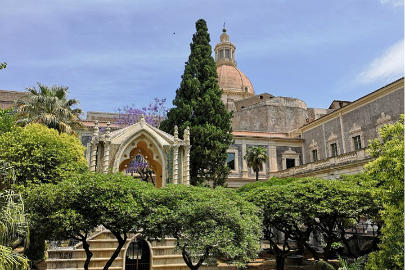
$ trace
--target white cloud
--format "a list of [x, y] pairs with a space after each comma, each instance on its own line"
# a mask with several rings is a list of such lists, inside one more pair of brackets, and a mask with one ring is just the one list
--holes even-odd
[[395, 78], [398, 78], [404, 74], [404, 39], [396, 43], [385, 51], [382, 55], [373, 60], [357, 77], [357, 81], [364, 83], [368, 83], [373, 82], [379, 80], [391, 80]]
[[403, 6], [404, 2], [403, 0], [380, 0], [381, 4], [387, 4], [391, 5], [395, 7]]

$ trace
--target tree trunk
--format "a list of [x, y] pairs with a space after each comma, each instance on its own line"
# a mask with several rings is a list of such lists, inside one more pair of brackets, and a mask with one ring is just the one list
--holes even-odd
[[126, 242], [127, 238], [127, 234], [125, 232], [124, 237], [125, 238], [122, 238], [120, 233], [114, 232], [112, 232], [118, 241], [119, 244], [110, 258], [105, 265], [103, 269], [104, 270], [108, 270], [110, 266], [111, 266], [114, 261], [118, 256], [122, 248]]
[[311, 253], [315, 260], [319, 260], [319, 255], [317, 251], [316, 253], [316, 250], [309, 245], [311, 244], [305, 243], [304, 244], [304, 245]]
[[285, 258], [284, 254], [282, 252], [281, 254], [277, 254], [276, 257], [276, 269], [279, 270], [284, 270]]
[[256, 174], [256, 181], [258, 181], [259, 177], [259, 171], [257, 169]]
[[86, 260], [84, 264], [84, 270], [88, 270], [88, 268], [90, 263], [91, 257], [92, 259], [93, 254], [90, 250], [88, 242], [87, 243], [86, 238], [82, 238], [82, 242], [84, 250], [85, 250], [86, 256]]
[[190, 270], [198, 270], [204, 261], [205, 261], [209, 254], [209, 248], [206, 248], [205, 252], [202, 257], [201, 257], [196, 265], [193, 265], [192, 261], [189, 254], [188, 253], [185, 249], [185, 247], [183, 247], [182, 250], [182, 255], [183, 259]]

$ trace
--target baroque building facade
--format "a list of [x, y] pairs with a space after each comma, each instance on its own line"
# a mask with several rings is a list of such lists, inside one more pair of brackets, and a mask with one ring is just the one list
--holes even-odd
[[[249, 147], [259, 145], [267, 149], [269, 160], [264, 164], [263, 169], [259, 174], [259, 179], [264, 180], [271, 177], [312, 176], [332, 179], [338, 177], [342, 174], [353, 174], [361, 171], [363, 166], [371, 159], [366, 150], [369, 140], [378, 137], [378, 128], [385, 124], [396, 122], [404, 111], [404, 78], [397, 80], [354, 101], [333, 100], [328, 108], [309, 108], [303, 100], [291, 97], [274, 96], [270, 93], [264, 93], [256, 94], [252, 83], [246, 75], [236, 66], [236, 47], [231, 41], [227, 31], [223, 29], [220, 39], [214, 48], [218, 79], [218, 83], [223, 92], [222, 99], [228, 111], [233, 111], [233, 118], [232, 123], [234, 142], [229, 148], [227, 163], [231, 170], [227, 182], [229, 187], [238, 187], [244, 184], [255, 181], [255, 173], [248, 167], [244, 157]], [[105, 128], [108, 122], [113, 123], [117, 117], [116, 113], [88, 112], [87, 117], [82, 123], [88, 128], [81, 132], [82, 141], [84, 145], [91, 146], [92, 131], [95, 121], [99, 121], [99, 126]], [[111, 124], [111, 129], [119, 129], [117, 125]], [[86, 151], [90, 163], [90, 151]]]

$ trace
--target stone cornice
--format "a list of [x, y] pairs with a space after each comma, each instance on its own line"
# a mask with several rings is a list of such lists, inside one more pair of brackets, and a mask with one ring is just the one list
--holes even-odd
[[333, 119], [350, 112], [373, 101], [378, 98], [380, 98], [393, 92], [399, 89], [404, 87], [404, 77], [395, 81], [369, 94], [362, 97], [347, 105], [342, 108], [336, 110], [316, 120], [301, 127], [299, 131], [304, 132], [315, 127], [323, 124]]

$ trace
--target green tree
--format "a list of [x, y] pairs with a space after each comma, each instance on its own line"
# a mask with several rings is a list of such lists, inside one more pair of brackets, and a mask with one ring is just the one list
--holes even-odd
[[74, 130], [81, 127], [79, 116], [82, 111], [77, 108], [75, 109], [71, 108], [79, 103], [76, 99], [67, 99], [68, 87], [56, 86], [49, 87], [38, 83], [38, 91], [35, 87], [27, 88], [27, 95], [17, 101], [18, 110], [17, 123], [24, 125], [31, 123], [39, 123], [55, 129], [60, 132], [65, 132], [70, 134], [74, 133]]
[[260, 246], [261, 229], [257, 209], [253, 204], [247, 202], [231, 190], [226, 190], [222, 188], [213, 189], [180, 185], [170, 185], [159, 190], [155, 190], [148, 198], [146, 205], [147, 209], [146, 222], [144, 226], [144, 232], [146, 236], [154, 238], [176, 237], [177, 249], [181, 251], [184, 260], [189, 269], [196, 270], [206, 261], [208, 257], [219, 258], [225, 261], [242, 265], [256, 257]]
[[216, 68], [216, 64], [213, 58], [207, 26], [205, 21], [201, 19], [196, 22], [196, 32], [193, 36], [193, 41], [190, 45], [191, 51], [188, 61], [186, 63], [184, 72], [180, 86], [177, 90], [175, 99], [173, 101], [174, 108], [169, 111], [166, 120], [162, 122], [160, 128], [168, 133], [173, 134], [175, 124], [179, 127], [180, 137], [184, 131], [187, 126], [190, 126], [191, 154], [190, 178], [193, 185], [204, 183], [206, 181], [213, 181], [214, 186], [220, 185], [224, 185], [230, 169], [226, 166], [227, 150], [232, 142], [232, 133], [231, 122], [232, 114], [227, 112], [225, 106], [221, 100], [222, 90], [218, 87]]
[[388, 269], [395, 270], [404, 269], [404, 172], [404, 116], [402, 115], [399, 121], [390, 125], [386, 125], [379, 130], [380, 138], [372, 141], [369, 147], [369, 151], [374, 160], [368, 163], [365, 167], [367, 174], [376, 181], [381, 191], [381, 196], [383, 203], [383, 208], [380, 213], [383, 224], [381, 231], [382, 233], [381, 242], [379, 245], [379, 251], [370, 254], [367, 266], [371, 269], [379, 270]]
[[10, 109], [4, 110], [0, 109], [0, 134], [10, 131], [15, 127], [15, 114], [12, 109]]
[[84, 269], [88, 269], [91, 259], [93, 255], [88, 242], [88, 236], [98, 225], [102, 225], [111, 231], [117, 239], [118, 245], [103, 269], [107, 270], [117, 257], [131, 232], [138, 232], [143, 219], [143, 198], [146, 191], [154, 187], [151, 185], [122, 174], [102, 174], [89, 172], [72, 177], [55, 185], [51, 184], [37, 185], [27, 189], [27, 205], [31, 218], [32, 226], [41, 228], [48, 240], [75, 239], [81, 242], [86, 253], [86, 260], [84, 264]]
[[[345, 230], [354, 228], [361, 218], [367, 218], [378, 212], [378, 205], [373, 199], [373, 192], [368, 188], [362, 187], [338, 180], [329, 180], [306, 178], [293, 181], [271, 179], [267, 185], [263, 184], [242, 193], [247, 200], [253, 202], [261, 209], [263, 216], [263, 225], [264, 237], [270, 244], [271, 249], [276, 258], [277, 270], [283, 270], [285, 258], [293, 252], [303, 252], [304, 247], [311, 251], [316, 260], [322, 257], [327, 261], [333, 253], [333, 243], [345, 244]], [[318, 254], [309, 244], [309, 238], [312, 232], [320, 232], [325, 242], [324, 253]], [[296, 241], [298, 250], [293, 250], [289, 245], [289, 240]], [[281, 231], [283, 235], [276, 236]]]
[[0, 62], [0, 70], [5, 69], [7, 67], [7, 63], [5, 62]]
[[55, 183], [64, 179], [73, 173], [79, 172], [83, 172], [87, 170], [87, 163], [84, 157], [84, 148], [76, 136], [65, 134], [60, 134], [55, 130], [39, 124], [30, 124], [23, 128], [18, 127], [11, 131], [6, 133], [0, 134], [0, 160], [4, 160], [15, 170], [16, 184], [20, 184], [24, 185], [28, 182], [41, 183], [51, 182]]
[[258, 181], [260, 171], [263, 170], [263, 163], [267, 161], [269, 157], [268, 158], [267, 152], [265, 148], [261, 146], [252, 146], [247, 149], [247, 152], [244, 158], [247, 162], [248, 167], [250, 167], [256, 174], [256, 181]]

